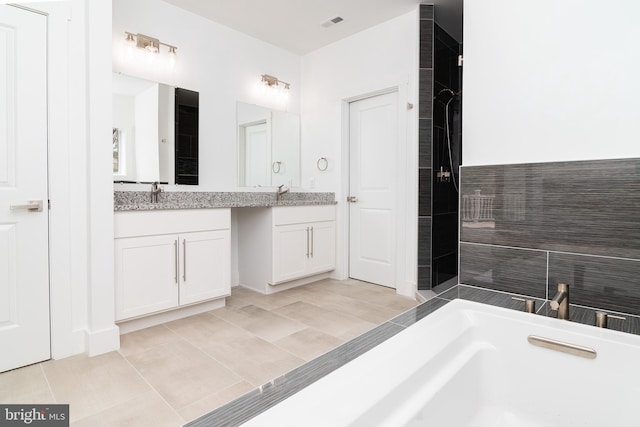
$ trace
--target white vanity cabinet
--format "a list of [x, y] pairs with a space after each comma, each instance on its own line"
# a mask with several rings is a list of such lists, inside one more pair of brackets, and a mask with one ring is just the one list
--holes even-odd
[[143, 211], [116, 212], [115, 217], [115, 300], [116, 322], [223, 297], [230, 294], [230, 209], [203, 209], [199, 210]]
[[[315, 280], [312, 276], [328, 272], [335, 269], [336, 236], [335, 223], [335, 205], [309, 205], [305, 206], [287, 206], [267, 208], [243, 209], [238, 213], [239, 265], [240, 284], [264, 293], [270, 293]], [[311, 277], [309, 281], [299, 280]]]

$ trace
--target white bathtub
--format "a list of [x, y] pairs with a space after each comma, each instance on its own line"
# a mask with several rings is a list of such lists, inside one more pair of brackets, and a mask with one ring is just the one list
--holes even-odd
[[[243, 425], [248, 426], [310, 426], [329, 427], [346, 426], [369, 427], [376, 426], [513, 427], [546, 426], [640, 426], [640, 337], [627, 334], [461, 300], [456, 300]], [[527, 341], [531, 334], [591, 348], [598, 353], [594, 360], [532, 345]]]

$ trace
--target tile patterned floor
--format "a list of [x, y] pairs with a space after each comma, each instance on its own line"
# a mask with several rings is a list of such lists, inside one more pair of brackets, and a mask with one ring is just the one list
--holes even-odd
[[76, 426], [179, 426], [200, 416], [334, 348], [417, 305], [416, 301], [397, 295], [394, 290], [354, 280], [336, 281], [328, 279], [267, 296], [239, 287], [233, 289], [226, 307], [121, 336], [121, 347], [119, 351], [91, 358], [83, 355], [43, 363], [0, 374], [0, 403], [70, 403], [71, 425]]

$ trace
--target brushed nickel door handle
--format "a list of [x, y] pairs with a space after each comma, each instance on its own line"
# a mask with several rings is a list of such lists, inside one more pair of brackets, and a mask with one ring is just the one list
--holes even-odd
[[24, 204], [11, 205], [10, 208], [11, 211], [26, 210], [30, 212], [42, 212], [43, 210], [43, 200], [31, 200]]

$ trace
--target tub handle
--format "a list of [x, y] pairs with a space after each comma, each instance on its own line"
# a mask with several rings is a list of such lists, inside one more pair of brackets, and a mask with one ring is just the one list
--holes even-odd
[[520, 301], [525, 303], [524, 311], [527, 313], [535, 313], [536, 311], [535, 304], [536, 306], [536, 301], [532, 299], [528, 299], [517, 297], [512, 297], [512, 300], [515, 300]]
[[595, 359], [597, 355], [597, 352], [591, 348], [552, 339], [529, 334], [528, 338], [528, 342], [534, 345], [569, 354], [590, 359]]
[[603, 328], [607, 328], [607, 322], [609, 318], [617, 319], [625, 321], [627, 319], [624, 317], [606, 313], [601, 311], [596, 311], [595, 314], [595, 326], [598, 327]]

